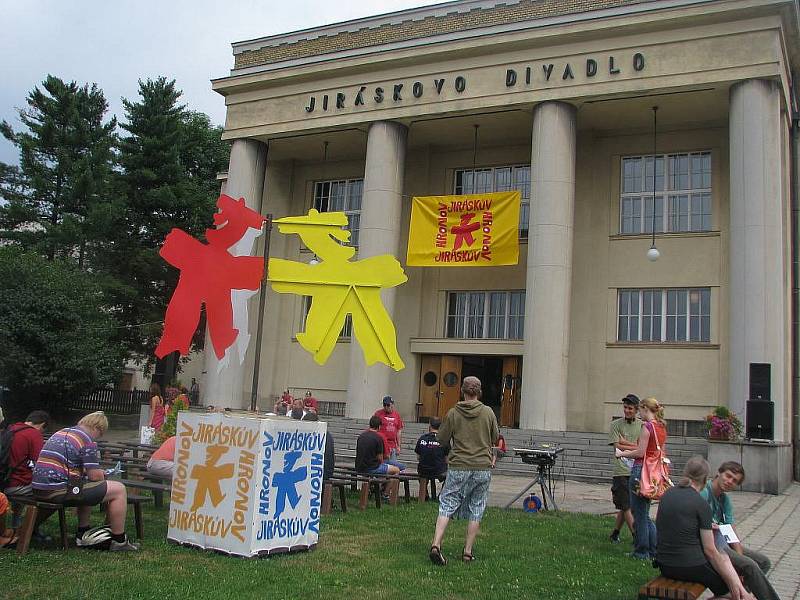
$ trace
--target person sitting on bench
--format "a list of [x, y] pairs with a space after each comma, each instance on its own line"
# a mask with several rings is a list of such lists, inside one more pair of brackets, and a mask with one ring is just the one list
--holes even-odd
[[381, 419], [373, 415], [369, 421], [369, 428], [360, 434], [357, 440], [355, 466], [357, 472], [361, 473], [379, 475], [396, 475], [400, 473], [400, 468], [385, 461], [384, 448], [384, 438], [378, 433], [381, 425]]
[[147, 464], [147, 471], [151, 474], [158, 476], [171, 478], [173, 476], [176, 439], [176, 436], [171, 436], [165, 440], [161, 446], [152, 454]]
[[[418, 467], [417, 471], [420, 476], [429, 480], [438, 480], [442, 483], [445, 479], [447, 474], [447, 456], [449, 452], [449, 446], [441, 444], [437, 438], [438, 431], [441, 424], [441, 419], [434, 417], [429, 421], [429, 431], [421, 436], [417, 441], [415, 448], [415, 452], [418, 456]], [[435, 494], [431, 493], [430, 499], [435, 499]], [[435, 483], [433, 488], [435, 491]]]
[[710, 468], [706, 460], [700, 456], [694, 456], [687, 461], [682, 478], [678, 485], [668, 490], [661, 499], [656, 521], [657, 535], [657, 552], [656, 561], [664, 577], [681, 581], [697, 582], [711, 589], [715, 595], [720, 596], [729, 593], [732, 600], [755, 600], [743, 586], [727, 555], [717, 550], [714, 539], [711, 510], [708, 504], [699, 494], [705, 487]]
[[41, 451], [33, 472], [33, 495], [37, 500], [77, 507], [78, 523], [76, 542], [78, 546], [83, 546], [81, 538], [90, 528], [91, 507], [106, 503], [106, 518], [111, 531], [110, 551], [139, 551], [139, 546], [130, 542], [125, 532], [125, 521], [127, 509], [127, 495], [125, 486], [118, 481], [106, 481], [104, 472], [100, 467], [96, 441], [108, 430], [108, 418], [99, 410], [84, 416], [75, 427], [61, 429], [48, 439]]
[[728, 493], [734, 490], [743, 482], [745, 475], [742, 465], [733, 461], [722, 462], [715, 478], [708, 482], [700, 494], [710, 505], [717, 549], [726, 553], [735, 569], [744, 579], [745, 586], [752, 591], [758, 600], [779, 600], [779, 596], [766, 577], [766, 572], [771, 568], [771, 562], [764, 554], [743, 546], [741, 541], [728, 543], [720, 531], [719, 525], [729, 525], [733, 528], [734, 521], [733, 506]]

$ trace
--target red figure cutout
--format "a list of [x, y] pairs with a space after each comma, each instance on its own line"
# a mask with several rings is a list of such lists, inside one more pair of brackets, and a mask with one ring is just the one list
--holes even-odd
[[176, 350], [183, 355], [188, 354], [191, 340], [199, 322], [201, 305], [205, 303], [210, 337], [216, 356], [220, 359], [237, 338], [238, 330], [233, 327], [233, 312], [231, 302], [231, 289], [258, 290], [263, 274], [264, 258], [256, 256], [233, 256], [227, 251], [243, 237], [248, 228], [260, 229], [266, 217], [246, 207], [244, 199], [236, 200], [224, 194], [217, 201], [219, 212], [214, 215], [215, 229], [206, 229], [207, 244], [202, 243], [176, 227], [167, 235], [159, 253], [167, 262], [180, 270], [179, 280], [166, 311], [163, 333], [155, 352], [159, 359]]
[[472, 235], [472, 233], [480, 228], [480, 223], [469, 223], [475, 217], [475, 213], [466, 213], [461, 215], [461, 220], [460, 225], [452, 227], [450, 231], [456, 236], [454, 242], [453, 250], [458, 250], [465, 241], [468, 246], [472, 246], [475, 240]]

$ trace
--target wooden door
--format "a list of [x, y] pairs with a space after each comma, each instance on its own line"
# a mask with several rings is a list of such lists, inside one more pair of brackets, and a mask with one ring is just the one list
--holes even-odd
[[440, 382], [440, 395], [439, 408], [437, 416], [443, 418], [452, 407], [458, 402], [460, 397], [461, 381], [462, 359], [460, 356], [442, 355], [440, 371], [441, 375]]
[[504, 357], [503, 362], [502, 379], [501, 388], [502, 392], [501, 403], [500, 425], [507, 427], [516, 427], [519, 421], [520, 408], [519, 393], [520, 382], [519, 369], [519, 357]]
[[438, 415], [439, 405], [439, 395], [441, 376], [440, 370], [441, 362], [441, 357], [438, 355], [423, 355], [422, 360], [419, 395], [419, 405], [418, 418], [424, 421]]

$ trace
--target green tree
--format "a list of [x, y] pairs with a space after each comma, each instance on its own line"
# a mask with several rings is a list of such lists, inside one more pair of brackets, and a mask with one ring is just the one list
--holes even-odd
[[37, 252], [52, 260], [57, 257], [73, 258], [84, 268], [91, 259], [89, 254], [98, 251], [105, 243], [113, 205], [109, 188], [114, 164], [115, 119], [106, 120], [108, 105], [102, 92], [95, 84], [82, 86], [73, 81], [68, 83], [49, 74], [40, 87], [36, 87], [27, 97], [27, 108], [19, 110], [19, 118], [27, 130], [15, 132], [7, 122], [0, 123], [0, 133], [18, 147], [20, 154], [19, 168], [0, 163], [0, 194], [7, 202], [0, 207], [0, 238]]
[[6, 406], [23, 415], [28, 408], [55, 408], [65, 401], [104, 384], [117, 381], [123, 363], [123, 351], [112, 341], [115, 322], [104, 306], [103, 293], [95, 277], [79, 269], [73, 261], [60, 258], [49, 260], [34, 252], [26, 252], [15, 246], [0, 247], [0, 340], [0, 379], [10, 390], [11, 402]]
[[[181, 95], [173, 80], [161, 78], [139, 82], [139, 97], [136, 101], [124, 100], [125, 118], [120, 126], [128, 133], [121, 137], [119, 148], [120, 176], [124, 197], [124, 209], [115, 227], [119, 239], [107, 256], [109, 268], [117, 273], [117, 284], [112, 290], [115, 313], [131, 326], [120, 330], [122, 343], [133, 353], [146, 358], [151, 357], [162, 331], [161, 324], [169, 299], [177, 284], [178, 272], [158, 256], [158, 251], [170, 229], [178, 227], [201, 239], [205, 228], [211, 225], [217, 196], [216, 173], [226, 167], [228, 154], [227, 145], [220, 141], [221, 128], [212, 127], [207, 116], [186, 110], [179, 102]], [[156, 373], [163, 373], [162, 383], [170, 381], [175, 373], [174, 361], [169, 367], [156, 366]], [[197, 342], [202, 339], [202, 328], [198, 328]]]

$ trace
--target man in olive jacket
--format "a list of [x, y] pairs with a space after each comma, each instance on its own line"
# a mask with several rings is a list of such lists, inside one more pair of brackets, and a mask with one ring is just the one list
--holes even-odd
[[429, 557], [434, 564], [447, 565], [447, 560], [441, 551], [441, 543], [450, 519], [454, 516], [468, 519], [466, 538], [462, 558], [463, 562], [471, 562], [474, 558], [472, 552], [473, 545], [487, 501], [491, 476], [492, 448], [499, 439], [499, 428], [494, 412], [480, 401], [481, 393], [481, 381], [476, 377], [471, 376], [464, 379], [462, 385], [462, 399], [447, 414], [439, 430], [437, 437], [440, 443], [450, 446], [449, 465], [447, 477], [439, 498], [440, 507]]

